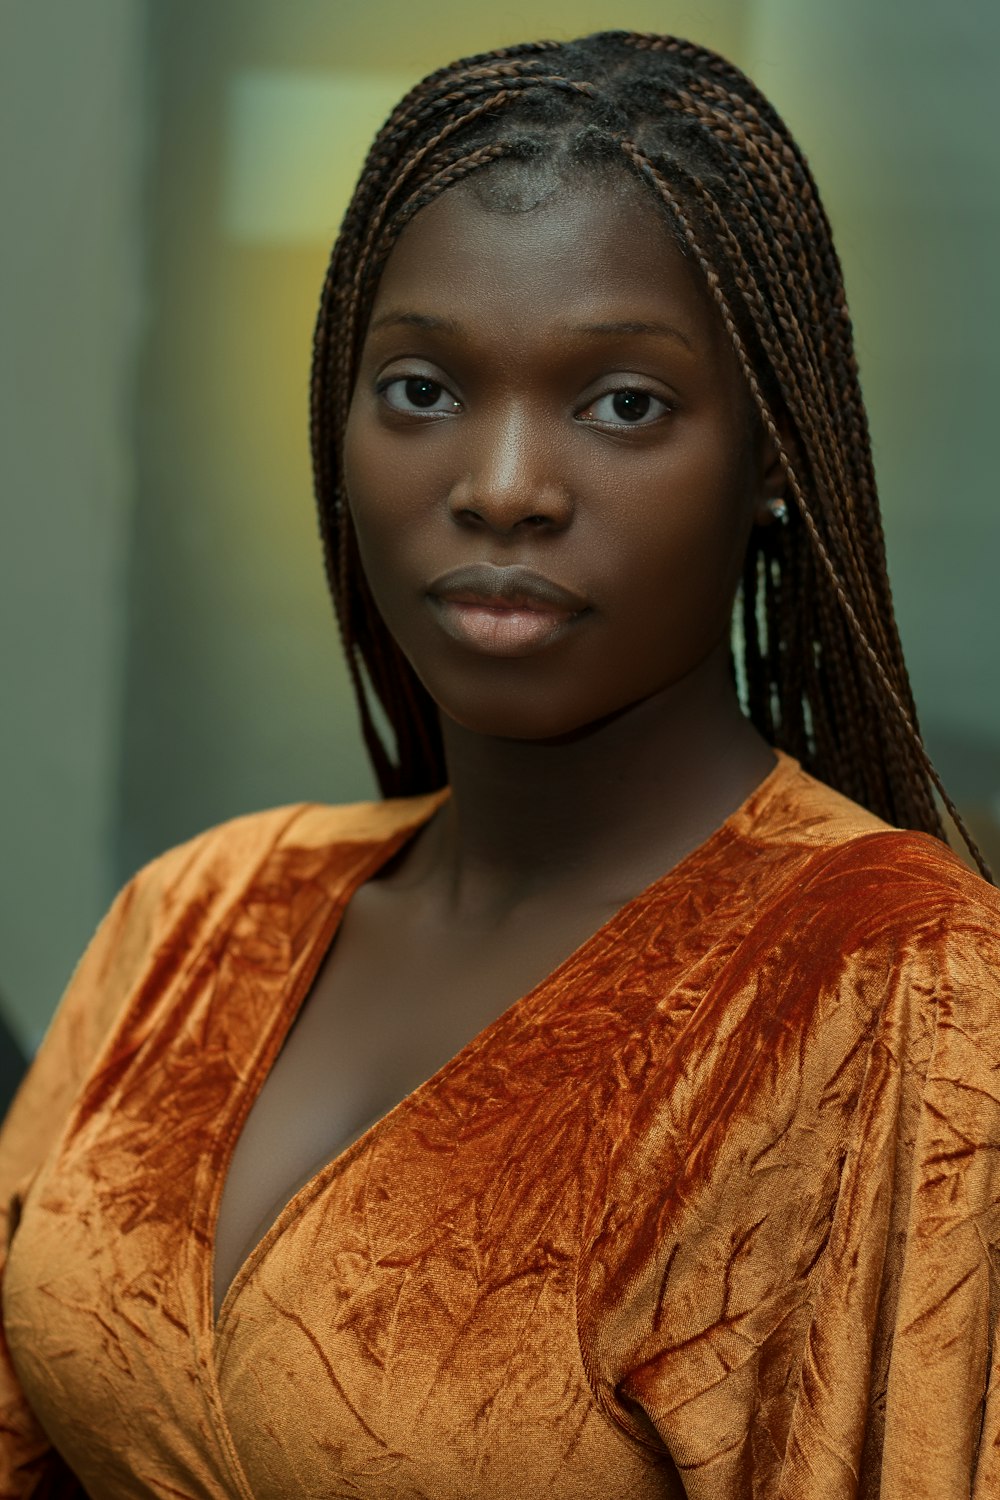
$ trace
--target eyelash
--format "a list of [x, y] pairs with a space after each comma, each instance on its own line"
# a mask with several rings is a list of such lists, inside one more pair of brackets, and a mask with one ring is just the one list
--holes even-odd
[[[594, 426], [624, 430], [649, 427], [674, 409], [664, 398], [638, 386], [624, 385], [607, 391], [589, 403], [583, 411], [576, 413], [577, 419]], [[461, 410], [461, 403], [451, 394], [443, 383], [423, 376], [394, 376], [377, 384], [376, 393], [392, 411], [405, 415], [423, 415], [437, 417], [456, 413]], [[619, 421], [584, 415], [604, 401], [611, 401], [620, 396], [638, 397], [662, 408], [649, 420]], [[440, 400], [442, 396], [450, 397], [450, 404], [445, 406], [394, 405], [387, 393], [394, 387], [411, 385], [430, 387], [438, 393], [435, 400]]]

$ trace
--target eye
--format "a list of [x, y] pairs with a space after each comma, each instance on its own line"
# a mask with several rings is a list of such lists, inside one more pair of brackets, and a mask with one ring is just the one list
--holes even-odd
[[648, 391], [632, 388], [621, 388], [601, 396], [578, 414], [579, 419], [608, 426], [648, 426], [670, 410], [666, 402]]
[[377, 385], [377, 392], [392, 410], [404, 413], [427, 413], [436, 415], [461, 411], [461, 404], [448, 389], [438, 382], [423, 376], [394, 377]]

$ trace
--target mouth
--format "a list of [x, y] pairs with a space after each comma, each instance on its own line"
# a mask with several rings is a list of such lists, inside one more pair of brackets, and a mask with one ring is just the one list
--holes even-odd
[[590, 608], [585, 599], [543, 575], [521, 565], [500, 566], [483, 562], [454, 569], [436, 578], [426, 591], [445, 632], [461, 643], [492, 656], [525, 656], [562, 638]]

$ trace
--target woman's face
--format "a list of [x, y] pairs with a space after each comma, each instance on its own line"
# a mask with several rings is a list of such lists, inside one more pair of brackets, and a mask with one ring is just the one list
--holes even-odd
[[344, 459], [347, 491], [368, 584], [391, 632], [442, 712], [471, 731], [534, 740], [571, 733], [661, 692], [709, 665], [728, 636], [730, 613], [751, 526], [766, 517], [767, 463], [735, 356], [713, 305], [642, 188], [603, 182], [564, 188], [527, 213], [497, 213], [466, 187], [452, 188], [415, 216], [389, 255], [375, 301], [347, 426]]

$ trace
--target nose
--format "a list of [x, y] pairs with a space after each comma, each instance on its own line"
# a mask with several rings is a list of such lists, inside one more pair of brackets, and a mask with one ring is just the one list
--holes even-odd
[[522, 410], [513, 409], [487, 418], [486, 414], [467, 432], [469, 443], [466, 468], [451, 490], [448, 499], [450, 514], [462, 525], [484, 527], [499, 534], [529, 530], [561, 531], [570, 521], [574, 506], [565, 478], [558, 473], [558, 445], [554, 442], [551, 424], [538, 421]]

